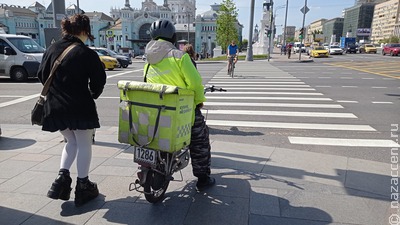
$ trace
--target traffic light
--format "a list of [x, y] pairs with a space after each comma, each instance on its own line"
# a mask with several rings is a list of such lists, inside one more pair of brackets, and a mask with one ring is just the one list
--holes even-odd
[[302, 39], [303, 39], [304, 32], [304, 28], [302, 28], [300, 29], [299, 38]]

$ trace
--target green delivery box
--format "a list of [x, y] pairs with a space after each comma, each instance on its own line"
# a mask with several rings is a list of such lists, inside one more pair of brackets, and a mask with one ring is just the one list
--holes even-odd
[[173, 86], [161, 84], [155, 84], [133, 81], [119, 81], [118, 86], [120, 93], [119, 122], [119, 132], [118, 136], [119, 142], [141, 147], [169, 152], [177, 151], [190, 144], [191, 130], [193, 118], [194, 96], [193, 91]]

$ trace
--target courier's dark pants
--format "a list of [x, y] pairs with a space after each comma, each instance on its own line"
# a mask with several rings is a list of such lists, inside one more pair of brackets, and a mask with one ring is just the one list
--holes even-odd
[[199, 107], [196, 107], [195, 114], [195, 121], [191, 131], [191, 142], [189, 147], [190, 149], [190, 154], [192, 162], [193, 172], [194, 176], [201, 178], [207, 177], [210, 175], [211, 155], [210, 151], [211, 149], [209, 137], [209, 132], [208, 127], [205, 122], [204, 117], [201, 112]]

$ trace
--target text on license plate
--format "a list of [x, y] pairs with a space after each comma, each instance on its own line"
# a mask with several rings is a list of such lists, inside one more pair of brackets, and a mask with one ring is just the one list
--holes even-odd
[[157, 155], [156, 156], [156, 151], [149, 149], [147, 149], [139, 147], [135, 147], [134, 150], [134, 161], [137, 162], [142, 162], [146, 163], [155, 164], [156, 163], [156, 159]]

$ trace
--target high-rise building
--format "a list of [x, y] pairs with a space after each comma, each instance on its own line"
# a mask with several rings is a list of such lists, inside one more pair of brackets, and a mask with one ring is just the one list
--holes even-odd
[[362, 33], [357, 31], [362, 31], [370, 30], [374, 13], [374, 8], [377, 3], [361, 3], [349, 8], [345, 9], [344, 14], [344, 22], [343, 27], [342, 36], [347, 36], [356, 37], [357, 41], [362, 40], [369, 40], [369, 35], [365, 32]]
[[374, 15], [372, 24], [371, 41], [377, 43], [383, 40], [383, 39], [390, 38], [390, 36], [399, 36], [398, 28], [400, 25], [399, 14], [400, 16], [400, 0], [392, 0], [379, 4], [375, 5]]
[[354, 5], [366, 3], [374, 3], [378, 4], [386, 1], [390, 1], [388, 0], [355, 0], [355, 4]]

